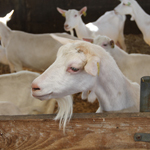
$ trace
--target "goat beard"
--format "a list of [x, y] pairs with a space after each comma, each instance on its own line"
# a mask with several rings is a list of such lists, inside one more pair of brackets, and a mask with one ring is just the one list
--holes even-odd
[[58, 112], [55, 118], [53, 119], [55, 120], [59, 120], [59, 127], [60, 129], [63, 124], [63, 131], [65, 134], [65, 129], [67, 121], [69, 122], [72, 116], [73, 112], [73, 99], [71, 95], [69, 95], [65, 97], [60, 99], [56, 99], [56, 100], [58, 104]]

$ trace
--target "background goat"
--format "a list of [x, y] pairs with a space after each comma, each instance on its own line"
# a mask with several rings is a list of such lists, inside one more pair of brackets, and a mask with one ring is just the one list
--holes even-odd
[[136, 21], [138, 27], [141, 31], [143, 35], [145, 42], [150, 45], [150, 33], [148, 32], [150, 29], [149, 23], [150, 17], [150, 15], [147, 14], [135, 0], [121, 0], [121, 3], [114, 9], [116, 13], [118, 13], [122, 15], [131, 15], [131, 19], [132, 21], [135, 20], [135, 23]]
[[20, 71], [20, 72], [9, 74], [0, 75], [0, 101], [10, 102], [16, 107], [18, 107], [22, 114], [42, 114], [40, 113], [48, 114], [53, 113], [55, 106], [56, 101], [54, 99], [43, 102], [42, 102], [31, 96], [31, 89], [30, 91], [31, 84], [34, 79], [40, 75], [41, 74], [29, 71]]
[[[58, 49], [62, 44], [52, 38], [50, 34], [32, 34], [20, 31], [12, 30], [8, 27], [2, 22], [0, 22], [0, 34], [2, 45], [4, 48], [5, 46], [6, 53], [6, 57], [7, 57], [11, 72], [13, 72], [23, 70], [22, 67], [25, 67], [33, 69], [37, 71], [43, 71], [48, 68], [49, 65], [53, 63], [56, 58], [57, 51]], [[59, 33], [58, 35], [61, 36], [66, 37], [74, 39], [78, 39], [68, 34]]]
[[99, 34], [102, 35], [106, 35], [115, 41], [115, 43], [118, 43], [125, 51], [126, 47], [126, 46], [124, 42], [124, 34], [123, 34], [125, 19], [126, 17], [119, 14], [115, 14], [114, 11], [109, 11], [99, 18], [94, 22], [93, 22], [86, 24], [85, 25], [81, 18], [82, 15], [85, 15], [87, 8], [88, 7], [84, 7], [79, 11], [78, 11], [74, 9], [65, 10], [58, 8], [57, 9], [64, 17], [65, 15], [66, 20], [64, 24], [64, 29], [67, 31], [73, 30], [73, 27], [75, 30], [78, 38], [81, 39], [85, 37], [88, 38], [88, 37], [92, 38]]
[[118, 46], [114, 44], [114, 41], [110, 39], [111, 38], [104, 36], [100, 36], [100, 35], [92, 39], [83, 39], [89, 41], [100, 46], [101, 46], [108, 52], [112, 55], [120, 69], [127, 78], [134, 82], [136, 82], [140, 84], [141, 78], [141, 77], [146, 76], [150, 76], [150, 71], [149, 67], [150, 63], [150, 55], [142, 54], [129, 54], [124, 51], [118, 47]]

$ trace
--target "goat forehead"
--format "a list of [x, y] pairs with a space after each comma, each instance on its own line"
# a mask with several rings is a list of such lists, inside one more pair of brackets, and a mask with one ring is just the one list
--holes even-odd
[[134, 0], [122, 0], [121, 2], [125, 3], [132, 2]]
[[76, 65], [82, 67], [83, 67], [88, 59], [92, 54], [90, 51], [88, 51], [89, 46], [86, 46], [90, 43], [85, 42], [87, 43], [82, 42], [78, 42], [76, 43], [70, 43], [65, 45], [60, 48], [58, 52], [57, 59], [60, 63], [60, 60], [62, 63], [60, 64], [64, 64], [65, 66], [72, 65], [75, 67]]
[[70, 16], [71, 14], [71, 16], [75, 14], [78, 14], [78, 11], [74, 9], [71, 9], [66, 12], [66, 16]]
[[63, 56], [67, 56], [67, 54], [68, 54], [73, 51], [74, 51], [74, 48], [71, 43], [67, 43], [69, 44], [66, 44], [60, 47], [57, 54], [57, 57]]
[[74, 44], [68, 43], [70, 44], [67, 44], [61, 47], [58, 52], [57, 58], [63, 57], [61, 58], [66, 59], [67, 59], [67, 60], [71, 58], [72, 59], [77, 59], [77, 58], [81, 59], [85, 58], [85, 56], [81, 49], [80, 48], [80, 47], [75, 44]]
[[58, 56], [63, 54], [74, 53], [78, 52], [78, 51], [82, 46], [83, 49], [87, 47], [88, 47], [88, 45], [89, 43], [82, 41], [77, 41], [73, 43], [69, 43], [62, 46], [60, 48], [58, 51]]
[[106, 43], [110, 41], [110, 39], [108, 37], [104, 36], [98, 36], [94, 39], [94, 43], [97, 44], [101, 44], [105, 42]]

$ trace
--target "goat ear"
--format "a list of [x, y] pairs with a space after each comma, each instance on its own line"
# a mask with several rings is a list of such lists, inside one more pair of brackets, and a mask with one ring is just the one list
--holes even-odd
[[52, 34], [50, 34], [52, 38], [56, 40], [62, 44], [65, 45], [63, 44], [73, 43], [77, 40], [73, 40], [66, 38], [65, 38]]
[[86, 16], [87, 7], [86, 6], [82, 8], [79, 12], [80, 15], [82, 15]]
[[83, 40], [88, 42], [93, 43], [93, 39], [87, 38], [83, 38]]
[[4, 17], [6, 21], [9, 21], [11, 18], [14, 12], [14, 10], [13, 10]]
[[99, 74], [100, 68], [100, 59], [98, 57], [94, 56], [87, 62], [87, 63], [84, 68], [87, 73], [93, 76], [97, 76], [95, 75]]
[[62, 14], [63, 17], [65, 17], [65, 12], [67, 11], [62, 9], [58, 7], [57, 6], [57, 11]]
[[115, 45], [113, 40], [110, 40], [110, 44], [111, 48], [114, 48], [114, 44]]

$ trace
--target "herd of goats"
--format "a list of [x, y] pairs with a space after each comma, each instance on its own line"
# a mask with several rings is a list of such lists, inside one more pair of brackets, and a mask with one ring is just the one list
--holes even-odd
[[[66, 31], [70, 31], [71, 35], [66, 33], [59, 33], [33, 34], [15, 30], [11, 30], [7, 25], [7, 21], [11, 19], [14, 11], [13, 10], [4, 17], [0, 17], [0, 35], [1, 39], [0, 54], [0, 62], [4, 64], [9, 65], [11, 73], [0, 75], [0, 115], [14, 115], [37, 114], [49, 114], [54, 112], [55, 104], [57, 101], [58, 105], [58, 111], [55, 120], [60, 120], [60, 128], [62, 124], [64, 129], [68, 120], [70, 120], [73, 112], [73, 99], [72, 95], [76, 93], [82, 93], [82, 99], [86, 99], [90, 102], [93, 102], [97, 99], [99, 103], [99, 107], [96, 113], [102, 113], [103, 111], [112, 112], [140, 112], [140, 81], [142, 76], [150, 76], [150, 71], [149, 67], [150, 61], [150, 55], [142, 54], [128, 54], [126, 51], [126, 45], [124, 39], [124, 28], [126, 17], [125, 15], [131, 15], [131, 20], [134, 20], [141, 31], [145, 42], [150, 46], [150, 33], [148, 32], [150, 27], [150, 17], [139, 5], [136, 0], [121, 0], [120, 4], [114, 8], [114, 10], [107, 12], [95, 21], [87, 24], [83, 23], [81, 16], [86, 14], [87, 7], [83, 7], [80, 11], [74, 9], [64, 10], [60, 8], [56, 8], [66, 20], [64, 24], [64, 28]], [[32, 69], [42, 73], [24, 70], [24, 67]], [[77, 37], [73, 35], [75, 30]]]

